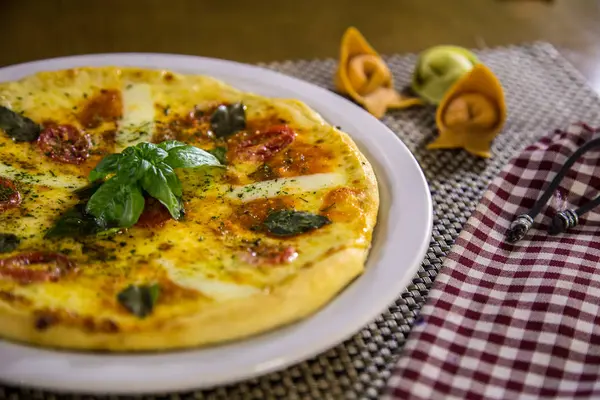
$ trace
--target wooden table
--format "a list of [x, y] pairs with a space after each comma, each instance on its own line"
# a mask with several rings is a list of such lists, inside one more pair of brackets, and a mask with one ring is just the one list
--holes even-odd
[[600, 93], [600, 6], [597, 0], [556, 0], [551, 2], [520, 0], [380, 0], [374, 2], [343, 0], [264, 1], [138, 0], [50, 0], [46, 1], [28, 0], [13, 1], [0, 0], [2, 50], [0, 54], [0, 66], [43, 58], [85, 53], [135, 51], [193, 54], [249, 62], [322, 57], [337, 57], [340, 37], [347, 25], [356, 25], [381, 53], [414, 52], [436, 44], [448, 43], [477, 48], [542, 40], [549, 41], [558, 47], [588, 79]]

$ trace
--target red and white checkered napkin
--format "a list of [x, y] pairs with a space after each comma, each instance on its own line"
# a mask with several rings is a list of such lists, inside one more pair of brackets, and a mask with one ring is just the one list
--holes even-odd
[[439, 275], [389, 382], [387, 398], [410, 399], [513, 399], [546, 398], [600, 398], [600, 210], [594, 210], [580, 218], [580, 225], [562, 235], [550, 236], [545, 232], [556, 210], [581, 204], [600, 195], [600, 150], [590, 151], [577, 162], [563, 181], [560, 188], [524, 239], [513, 245], [504, 242], [504, 234], [514, 218], [530, 208], [560, 167], [577, 148], [600, 132], [583, 125], [575, 125], [564, 131], [557, 131], [529, 147], [508, 165], [493, 182], [457, 240]]

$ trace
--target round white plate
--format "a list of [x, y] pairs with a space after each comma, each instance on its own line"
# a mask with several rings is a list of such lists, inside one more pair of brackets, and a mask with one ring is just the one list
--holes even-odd
[[298, 323], [248, 339], [210, 348], [187, 351], [138, 355], [89, 354], [46, 350], [0, 341], [0, 381], [58, 391], [122, 394], [167, 392], [210, 387], [252, 377], [283, 368], [321, 353], [348, 338], [377, 317], [400, 295], [416, 272], [429, 245], [432, 226], [432, 205], [427, 183], [416, 161], [406, 147], [385, 125], [351, 102], [329, 91], [297, 79], [257, 67], [221, 60], [190, 56], [155, 54], [100, 54], [53, 59], [0, 68], [0, 81], [14, 80], [36, 72], [82, 66], [118, 65], [166, 69], [187, 73], [212, 75], [238, 88], [267, 96], [288, 97], [304, 101], [333, 125], [337, 125], [350, 134], [373, 165], [379, 182], [381, 205], [372, 248], [364, 273], [318, 313]]

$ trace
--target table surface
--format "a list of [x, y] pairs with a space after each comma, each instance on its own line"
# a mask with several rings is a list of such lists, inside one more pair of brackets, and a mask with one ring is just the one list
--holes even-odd
[[596, 0], [557, 0], [551, 1], [517, 0], [382, 0], [375, 2], [363, 2], [347, 0], [262, 1], [254, 2], [236, 0], [223, 2], [195, 0], [101, 0], [10, 1], [0, 0], [2, 51], [0, 55], [0, 66], [50, 57], [89, 53], [130, 51], [179, 53], [222, 58], [245, 62], [256, 62], [277, 60], [337, 57], [340, 37], [347, 26], [354, 25], [360, 29], [376, 49], [385, 54], [420, 51], [432, 45], [446, 43], [479, 48], [543, 40], [554, 44], [585, 76], [596, 91], [600, 92], [600, 33], [600, 3]]
[[[1, 31], [3, 39], [0, 66], [37, 59], [74, 54], [121, 51], [151, 51], [202, 55], [251, 62], [305, 58], [337, 57], [339, 38], [348, 25], [358, 26], [381, 53], [416, 52], [434, 44], [449, 43], [478, 48], [541, 40], [555, 44], [600, 92], [600, 45], [594, 42], [600, 31], [600, 5], [594, 0], [556, 0], [552, 3], [526, 1], [462, 0], [379, 0], [377, 8], [357, 2], [335, 0], [319, 3], [315, 0], [270, 2], [263, 0], [259, 10], [247, 2], [202, 2], [198, 0], [145, 1], [137, 0], [69, 1], [0, 0]], [[294, 374], [281, 373], [282, 381], [269, 376], [258, 381], [221, 390], [216, 398], [243, 398], [244, 393], [296, 393], [298, 398], [308, 398], [308, 391], [322, 393], [333, 387], [343, 391], [350, 386], [358, 393], [374, 393], [367, 398], [375, 398], [383, 386], [392, 361], [403, 342], [413, 311], [417, 312], [453, 240], [491, 177], [496, 174], [500, 165], [517, 152], [517, 148], [561, 121], [576, 120], [596, 122], [598, 102], [577, 80], [571, 81], [559, 62], [537, 50], [529, 57], [512, 56], [530, 67], [523, 74], [516, 72], [509, 61], [511, 50], [501, 50], [485, 58], [507, 81], [508, 101], [515, 113], [510, 135], [501, 135], [497, 148], [502, 157], [495, 157], [490, 167], [478, 166], [469, 157], [460, 158], [452, 154], [439, 158], [425, 152], [422, 143], [433, 135], [433, 119], [422, 114], [413, 117], [414, 124], [406, 124], [404, 119], [388, 120], [395, 131], [406, 132], [406, 126], [414, 126], [402, 138], [417, 155], [434, 190], [436, 206], [445, 213], [436, 223], [433, 245], [418, 279], [392, 309], [346, 347], [342, 346], [308, 363], [293, 368]], [[319, 76], [321, 84], [328, 78], [333, 62], [323, 63], [319, 74], [297, 66], [285, 68], [303, 79]], [[399, 74], [411, 64], [402, 57], [393, 57], [393, 71]], [[546, 76], [563, 77], [554, 84], [545, 80]], [[332, 384], [332, 376], [343, 376], [339, 384]], [[397, 118], [410, 118], [409, 114], [399, 113]], [[0, 387], [0, 397], [10, 392]], [[547, 97], [538, 96], [546, 88]], [[474, 176], [482, 177], [474, 185]], [[539, 52], [544, 58], [534, 58]]]
[[[592, 126], [600, 126], [600, 99], [581, 77], [557, 54], [554, 47], [544, 44], [530, 46], [510, 46], [476, 52], [478, 56], [495, 71], [504, 84], [508, 109], [512, 110], [509, 123], [493, 143], [494, 156], [487, 160], [475, 157], [464, 151], [431, 152], [425, 145], [436, 137], [434, 116], [429, 107], [419, 107], [386, 114], [384, 121], [408, 147], [421, 166], [431, 189], [434, 208], [434, 223], [431, 245], [417, 274], [391, 307], [349, 340], [313, 359], [298, 364], [288, 369], [237, 384], [207, 391], [189, 393], [180, 397], [185, 400], [274, 399], [354, 399], [377, 400], [389, 381], [391, 370], [403, 352], [405, 341], [414, 323], [420, 324], [418, 317], [420, 308], [429, 294], [429, 290], [456, 238], [492, 179], [498, 175], [502, 167], [525, 147], [557, 128], [567, 128], [571, 122], [586, 121]], [[331, 72], [335, 66], [335, 59], [324, 60], [270, 63], [267, 67], [325, 87], [331, 80]], [[415, 59], [414, 55], [396, 55], [385, 58], [399, 82], [407, 82]], [[42, 395], [23, 388], [8, 388], [0, 385], [0, 400], [58, 400], [54, 394]], [[500, 378], [505, 379], [504, 369], [499, 369]], [[60, 397], [61, 400], [75, 400], [75, 397]], [[515, 398], [507, 395], [502, 398]]]

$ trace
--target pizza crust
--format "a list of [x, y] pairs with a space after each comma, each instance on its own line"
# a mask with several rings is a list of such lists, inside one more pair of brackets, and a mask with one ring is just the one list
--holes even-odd
[[319, 309], [362, 272], [367, 250], [358, 248], [349, 248], [337, 252], [309, 268], [300, 271], [297, 276], [287, 283], [276, 288], [271, 292], [223, 303], [198, 315], [176, 319], [158, 329], [136, 332], [124, 332], [106, 333], [90, 332], [71, 326], [57, 325], [44, 330], [35, 329], [36, 318], [30, 314], [19, 312], [0, 301], [0, 324], [3, 336], [13, 340], [48, 347], [88, 350], [129, 351], [151, 351], [193, 347], [242, 338], [287, 324], [308, 316]]

